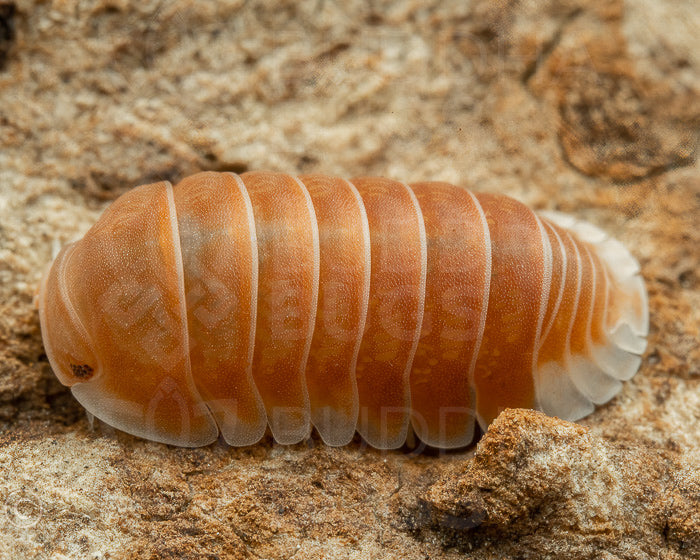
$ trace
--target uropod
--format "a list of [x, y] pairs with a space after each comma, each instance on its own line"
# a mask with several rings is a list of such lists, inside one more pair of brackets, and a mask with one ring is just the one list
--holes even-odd
[[388, 449], [403, 445], [411, 428], [424, 443], [441, 448], [463, 447], [472, 441], [476, 422], [485, 429], [504, 407], [534, 408], [573, 421], [612, 398], [639, 368], [648, 330], [647, 296], [637, 263], [624, 246], [595, 227], [560, 213], [535, 212], [508, 196], [475, 193], [440, 181], [409, 184], [376, 177], [344, 179], [320, 175], [294, 176], [273, 172], [224, 173], [204, 172], [186, 178], [173, 187], [168, 181], [135, 187], [116, 200], [82, 239], [63, 248], [43, 278], [37, 299], [46, 354], [57, 377], [89, 412], [118, 429], [156, 441], [183, 446], [203, 446], [222, 436], [232, 446], [255, 444], [269, 428], [276, 441], [289, 445], [307, 438], [313, 425], [328, 445], [346, 445], [357, 431], [373, 447]]

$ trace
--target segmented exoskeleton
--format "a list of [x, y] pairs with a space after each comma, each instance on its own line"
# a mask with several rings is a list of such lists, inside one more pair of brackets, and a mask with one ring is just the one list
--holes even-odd
[[328, 445], [348, 444], [356, 430], [375, 448], [396, 448], [404, 443], [410, 426], [425, 443], [442, 448], [462, 447], [472, 441], [475, 419], [484, 429], [504, 407], [534, 407], [569, 420], [581, 418], [617, 393], [622, 381], [637, 372], [648, 329], [646, 293], [637, 262], [621, 244], [592, 226], [560, 214], [534, 212], [506, 195], [478, 194], [443, 182], [408, 184], [381, 178], [343, 179], [319, 175], [297, 176], [266, 172], [238, 174], [205, 172], [186, 178], [173, 188], [167, 181], [134, 188], [113, 203], [83, 239], [64, 248], [44, 278], [38, 298], [42, 331], [48, 357], [57, 375], [91, 414], [120, 429], [156, 441], [196, 447], [214, 441], [220, 432], [232, 446], [257, 443], [268, 426], [278, 443], [296, 443], [307, 437], [313, 424]]

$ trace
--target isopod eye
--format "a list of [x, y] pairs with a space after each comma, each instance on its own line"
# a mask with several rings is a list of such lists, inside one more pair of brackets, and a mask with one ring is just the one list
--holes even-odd
[[38, 295], [38, 304], [42, 334], [48, 358], [61, 383], [68, 386], [87, 381], [94, 377], [98, 370], [98, 362], [90, 345], [90, 340], [86, 330], [76, 313], [59, 280], [72, 247], [67, 245], [58, 255], [53, 265], [45, 274]]
[[70, 366], [72, 372], [74, 376], [80, 380], [84, 381], [89, 379], [93, 376], [94, 372], [94, 368], [86, 364], [75, 364], [71, 363]]

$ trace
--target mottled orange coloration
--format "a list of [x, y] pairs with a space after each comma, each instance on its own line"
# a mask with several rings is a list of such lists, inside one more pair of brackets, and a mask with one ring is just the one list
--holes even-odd
[[319, 226], [320, 238], [320, 264], [319, 295], [315, 329], [306, 370], [306, 384], [309, 392], [311, 420], [327, 442], [341, 446], [351, 441], [356, 429], [359, 408], [355, 375], [355, 367], [360, 344], [366, 321], [370, 280], [370, 237], [367, 219], [359, 192], [351, 183], [346, 180], [319, 175], [299, 176], [310, 193]]
[[352, 181], [361, 195], [368, 218], [371, 243], [371, 269], [369, 303], [366, 328], [362, 341], [356, 367], [359, 404], [358, 432], [373, 445], [385, 448], [399, 447], [406, 439], [410, 416], [409, 374], [421, 328], [424, 304], [426, 267], [425, 230], [414, 195], [407, 185], [386, 179], [360, 178]]
[[[65, 348], [66, 362], [53, 364], [63, 375], [62, 381], [72, 386], [73, 394], [100, 418], [113, 425], [128, 427], [133, 433], [154, 439], [171, 440], [179, 437], [185, 445], [216, 438], [217, 426], [195, 388], [190, 365], [183, 286], [177, 269], [182, 267], [177, 236], [177, 223], [172, 222], [172, 191], [163, 182], [134, 190], [111, 206], [92, 230], [79, 242], [63, 249], [61, 267], [52, 269], [51, 275], [60, 276], [65, 284], [65, 297], [50, 301], [61, 305], [43, 305], [42, 321], [47, 347], [47, 353], [53, 354], [53, 336], [61, 331], [77, 331], [69, 339], [81, 339], [81, 344]], [[88, 382], [81, 383], [67, 375], [66, 363], [87, 364], [97, 372]], [[69, 320], [59, 323], [60, 317], [53, 314], [65, 304], [76, 310]], [[170, 242], [163, 242], [164, 232], [170, 232]], [[47, 285], [51, 291], [54, 281], [50, 276]], [[82, 350], [87, 344], [89, 352]]]
[[541, 328], [541, 309], [549, 290], [551, 271], [545, 272], [545, 258], [540, 229], [536, 216], [526, 207], [513, 199], [498, 195], [478, 194], [477, 198], [485, 213], [491, 237], [492, 251], [491, 285], [488, 307], [488, 318], [474, 373], [474, 384], [478, 406], [477, 413], [484, 424], [490, 423], [504, 407], [533, 408], [535, 403], [534, 382], [532, 374], [532, 363]]
[[569, 353], [570, 333], [575, 319], [574, 312], [578, 305], [579, 295], [579, 265], [576, 257], [578, 253], [571, 237], [566, 231], [559, 230], [559, 238], [562, 242], [563, 252], [568, 255], [566, 270], [559, 280], [564, 286], [558, 312], [554, 317], [552, 324], [543, 341], [538, 357], [538, 366], [553, 361], [564, 360]]
[[253, 378], [264, 402], [270, 427], [275, 439], [281, 443], [297, 442], [307, 436], [310, 430], [309, 403], [304, 374], [314, 328], [318, 295], [319, 257], [318, 228], [308, 192], [297, 180], [288, 175], [272, 173], [250, 172], [241, 177], [250, 195], [257, 233], [259, 269], [258, 309], [253, 367]]
[[279, 173], [199, 173], [174, 186], [164, 182], [135, 188], [115, 202], [82, 240], [63, 249], [44, 278], [37, 298], [47, 355], [57, 375], [89, 411], [117, 428], [155, 440], [185, 446], [206, 445], [221, 435], [233, 446], [258, 442], [268, 425], [277, 442], [301, 442], [314, 426], [329, 445], [348, 444], [356, 430], [373, 446], [392, 449], [403, 444], [411, 427], [426, 444], [449, 448], [469, 444], [476, 419], [484, 429], [504, 407], [534, 407], [567, 419], [578, 419], [612, 397], [638, 368], [648, 326], [646, 294], [637, 263], [623, 246], [592, 226], [553, 212], [538, 216], [522, 204], [504, 196], [473, 193], [444, 183], [407, 184], [380, 178], [339, 179], [320, 175], [295, 177]]
[[[197, 389], [212, 413], [225, 438], [240, 445], [255, 443], [263, 436], [267, 425], [261, 398], [252, 380], [252, 356], [254, 345], [258, 282], [258, 251], [251, 203], [241, 181], [228, 173], [203, 177], [189, 177], [180, 182], [174, 196], [181, 238], [198, 241], [182, 244], [183, 268], [191, 273], [184, 275], [192, 372]], [[199, 236], [199, 231], [206, 231], [209, 235]]]
[[417, 435], [425, 442], [453, 447], [465, 446], [473, 439], [474, 403], [470, 391], [470, 378], [485, 322], [491, 271], [491, 248], [485, 216], [471, 193], [444, 183], [418, 183], [410, 185], [415, 191], [423, 216], [428, 241], [426, 298], [421, 336], [413, 363], [410, 380], [412, 423]]

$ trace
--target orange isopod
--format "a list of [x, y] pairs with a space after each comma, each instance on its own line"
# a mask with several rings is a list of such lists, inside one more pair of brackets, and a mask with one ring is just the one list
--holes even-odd
[[174, 187], [168, 181], [137, 187], [117, 199], [82, 239], [63, 248], [44, 277], [37, 297], [46, 354], [57, 376], [88, 411], [114, 427], [147, 439], [183, 446], [203, 446], [221, 437], [234, 446], [255, 444], [269, 427], [276, 441], [289, 445], [306, 439], [314, 425], [327, 445], [346, 445], [357, 431], [373, 447], [388, 449], [403, 445], [411, 428], [424, 443], [441, 448], [463, 447], [472, 441], [476, 421], [484, 430], [504, 407], [536, 408], [571, 421], [583, 417], [614, 396], [639, 367], [648, 329], [647, 297], [637, 262], [621, 244], [593, 226], [558, 213], [535, 213], [511, 197], [475, 193], [440, 181], [410, 184], [370, 176], [348, 180], [327, 176], [253, 172], [241, 174], [204, 172], [186, 178]]

